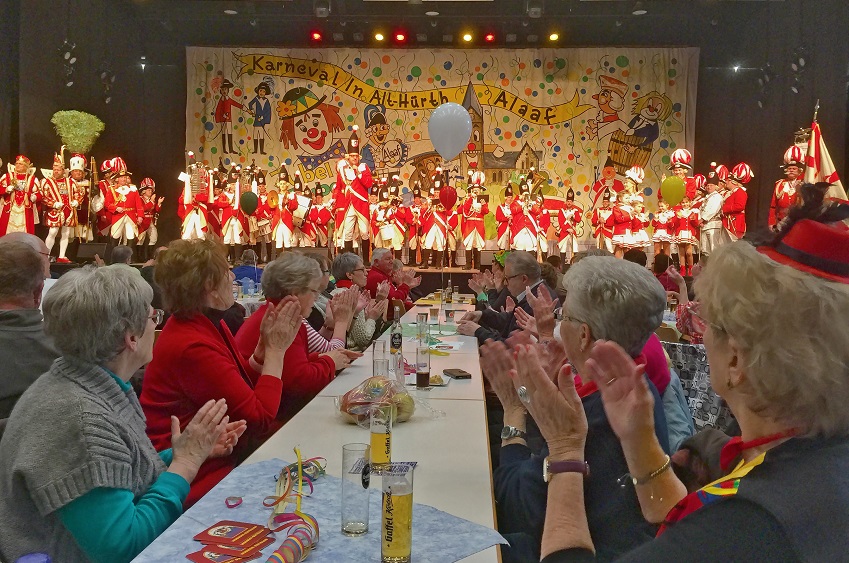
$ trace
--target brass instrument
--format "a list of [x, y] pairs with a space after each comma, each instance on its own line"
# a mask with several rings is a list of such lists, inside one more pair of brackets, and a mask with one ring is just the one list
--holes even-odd
[[273, 190], [268, 191], [267, 196], [267, 201], [269, 206], [273, 209], [278, 208], [279, 204], [279, 194], [277, 190], [271, 189]]

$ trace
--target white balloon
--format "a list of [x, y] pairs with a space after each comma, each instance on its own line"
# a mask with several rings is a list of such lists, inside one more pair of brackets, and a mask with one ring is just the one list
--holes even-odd
[[429, 118], [428, 129], [431, 141], [435, 149], [446, 162], [453, 159], [465, 149], [469, 141], [472, 130], [472, 123], [467, 110], [461, 105], [454, 103], [445, 103], [434, 109]]

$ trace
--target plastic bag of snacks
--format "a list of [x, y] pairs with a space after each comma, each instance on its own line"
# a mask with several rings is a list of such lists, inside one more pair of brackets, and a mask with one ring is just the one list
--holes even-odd
[[396, 422], [404, 422], [412, 416], [415, 410], [415, 402], [409, 393], [397, 383], [384, 377], [371, 377], [336, 399], [337, 412], [348, 421], [352, 423], [368, 425], [370, 412], [372, 405], [391, 402], [395, 404], [397, 415]]

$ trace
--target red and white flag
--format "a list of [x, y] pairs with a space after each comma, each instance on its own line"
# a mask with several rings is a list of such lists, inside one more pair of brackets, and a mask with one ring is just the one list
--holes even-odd
[[814, 120], [812, 127], [805, 160], [806, 167], [804, 178], [805, 183], [828, 182], [832, 184], [825, 197], [846, 200], [847, 196], [831, 158], [824, 142], [819, 124]]

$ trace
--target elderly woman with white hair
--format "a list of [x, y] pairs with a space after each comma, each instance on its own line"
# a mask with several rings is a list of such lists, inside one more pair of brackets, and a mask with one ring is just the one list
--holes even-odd
[[[563, 283], [568, 290], [560, 330], [561, 340], [547, 339], [537, 345], [544, 356], [542, 362], [548, 375], [554, 378], [567, 359], [579, 375], [584, 373], [586, 360], [602, 339], [620, 343], [637, 362], [644, 363], [643, 348], [661, 321], [666, 304], [665, 292], [650, 272], [633, 263], [606, 257], [593, 257], [582, 260], [566, 272]], [[512, 544], [501, 551], [506, 561], [538, 560], [545, 515], [549, 460], [558, 459], [561, 443], [546, 436], [545, 452], [534, 456], [526, 443], [528, 396], [516, 392], [510, 373], [520, 363], [502, 342], [489, 341], [482, 348], [482, 368], [504, 410], [500, 463], [493, 476], [499, 530]], [[592, 467], [592, 477], [586, 481], [588, 525], [600, 555], [611, 558], [651, 539], [656, 528], [644, 520], [634, 490], [620, 487], [620, 478], [628, 471], [625, 455], [612, 429], [596, 386], [591, 380], [577, 381], [579, 399], [587, 413], [591, 430], [586, 449], [586, 459]], [[666, 421], [656, 386], [647, 378], [647, 387], [657, 400], [649, 416], [653, 419], [652, 430], [664, 452], [668, 451]]]
[[162, 311], [150, 308], [153, 293], [147, 282], [134, 270], [123, 266], [87, 268], [66, 273], [47, 294], [43, 304], [45, 333], [52, 337], [62, 356], [24, 393], [13, 412], [0, 445], [0, 559], [11, 562], [30, 552], [45, 552], [55, 561], [130, 561], [178, 518], [198, 468], [211, 455], [229, 455], [245, 427], [243, 421], [229, 423], [225, 401], [207, 401], [182, 430], [175, 420], [171, 426], [173, 448], [157, 452], [145, 433], [145, 420], [135, 393], [127, 382], [137, 369], [151, 360], [156, 321], [162, 318]]
[[[246, 321], [236, 336], [236, 344], [244, 355], [255, 348], [260, 339], [260, 328], [264, 312], [287, 297], [295, 297], [299, 306], [301, 324], [294, 340], [287, 350], [284, 358], [285, 368], [282, 374], [283, 394], [278, 413], [278, 419], [289, 420], [335, 377], [335, 373], [348, 366], [353, 359], [360, 357], [360, 353], [338, 348], [321, 353], [310, 352], [308, 340], [308, 330], [313, 330], [304, 319], [312, 309], [316, 298], [324, 289], [320, 266], [316, 261], [296, 252], [287, 252], [267, 265], [262, 276], [263, 291], [268, 302]], [[334, 298], [330, 305], [337, 315], [337, 333], [344, 337], [345, 329], [351, 319], [357, 295], [355, 291]]]
[[[657, 539], [624, 556], [622, 561], [844, 561], [849, 547], [849, 334], [845, 318], [849, 304], [849, 232], [841, 220], [849, 216], [849, 205], [824, 205], [809, 193], [814, 186], [802, 186], [804, 205], [794, 210], [774, 239], [757, 248], [742, 241], [725, 245], [711, 253], [711, 261], [694, 285], [701, 307], [694, 315], [702, 326], [714, 390], [724, 398], [737, 419], [743, 436], [729, 440], [720, 456], [726, 475], [690, 494], [669, 467], [669, 459], [655, 440], [651, 416], [653, 399], [648, 393], [639, 367], [616, 345], [606, 342], [593, 350], [585, 373], [600, 387], [605, 410], [624, 450], [645, 518], [663, 524]], [[528, 407], [547, 439], [562, 444], [552, 462], [586, 460], [587, 424], [567, 371], [552, 383], [530, 353], [521, 353], [516, 376], [530, 400]], [[550, 481], [542, 554], [545, 561], [592, 561], [595, 540], [587, 529], [583, 479], [566, 471]]]
[[360, 350], [365, 350], [371, 343], [374, 338], [376, 330], [386, 314], [388, 307], [389, 284], [384, 283], [379, 286], [375, 298], [371, 299], [370, 295], [365, 288], [367, 280], [366, 269], [362, 260], [358, 255], [349, 252], [337, 255], [330, 267], [336, 283], [336, 288], [331, 293], [335, 295], [342, 291], [353, 288], [362, 292], [363, 298], [369, 299], [368, 304], [356, 314], [347, 334], [347, 343], [349, 348]]

